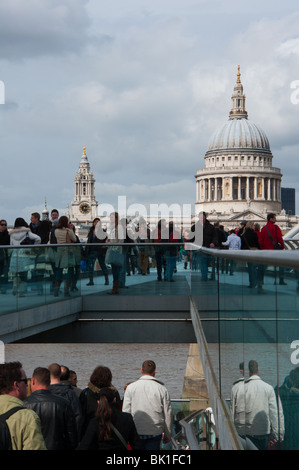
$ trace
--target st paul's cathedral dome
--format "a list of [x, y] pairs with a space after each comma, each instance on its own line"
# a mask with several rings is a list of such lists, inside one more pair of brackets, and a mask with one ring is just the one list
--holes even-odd
[[205, 211], [216, 220], [225, 220], [227, 225], [235, 226], [239, 220], [248, 219], [264, 221], [268, 212], [281, 212], [281, 172], [279, 168], [272, 167], [272, 161], [273, 157], [268, 139], [264, 131], [258, 126], [248, 119], [248, 115], [245, 106], [245, 98], [239, 66], [236, 82], [232, 96], [232, 108], [229, 114], [229, 119], [214, 132], [210, 138], [205, 156], [205, 168], [197, 171], [196, 176], [196, 212]]

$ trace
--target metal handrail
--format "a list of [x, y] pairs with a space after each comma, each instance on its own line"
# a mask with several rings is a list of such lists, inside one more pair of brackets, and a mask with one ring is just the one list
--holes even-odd
[[[218, 449], [218, 439], [217, 435], [216, 428], [211, 418], [211, 413], [207, 410], [201, 409], [194, 412], [185, 418], [179, 421], [180, 425], [185, 429], [183, 434], [182, 431], [173, 437], [172, 440], [173, 446], [178, 449], [180, 447], [177, 441], [184, 434], [184, 437], [188, 445], [190, 450], [213, 450], [214, 448]], [[201, 431], [202, 437], [200, 443], [198, 440], [194, 432], [191, 422], [195, 419], [201, 415], [202, 430]], [[215, 443], [212, 442], [212, 435], [215, 436]]]
[[247, 263], [250, 259], [250, 262], [258, 264], [263, 264], [271, 266], [278, 266], [299, 269], [299, 250], [229, 250], [224, 250], [211, 248], [207, 248], [199, 246], [194, 244], [190, 244], [191, 250], [199, 250], [204, 253], [212, 255], [219, 258], [225, 258], [243, 261]]

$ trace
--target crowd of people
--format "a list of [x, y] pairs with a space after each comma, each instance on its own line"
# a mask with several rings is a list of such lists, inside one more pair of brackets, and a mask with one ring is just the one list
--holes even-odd
[[[126, 384], [122, 396], [113, 384], [112, 373], [108, 367], [101, 365], [95, 367], [85, 388], [78, 388], [76, 372], [63, 365], [54, 362], [47, 367], [36, 367], [29, 379], [22, 365], [19, 361], [0, 364], [0, 450], [94, 450], [115, 452], [148, 450], [157, 451], [171, 442], [171, 437], [176, 434], [177, 429], [167, 388], [156, 376], [156, 363], [151, 360], [144, 360], [139, 378]], [[236, 429], [245, 448], [264, 450], [270, 449], [291, 450], [299, 450], [298, 424], [299, 416], [299, 366], [289, 372], [281, 386], [273, 387], [261, 378], [257, 361], [251, 359], [248, 364], [248, 376], [245, 377], [244, 363], [240, 363], [240, 378], [234, 382], [231, 392], [230, 411]], [[4, 433], [2, 417], [5, 418], [8, 434]]]
[[76, 372], [63, 365], [53, 363], [46, 367], [36, 367], [29, 380], [21, 363], [17, 361], [0, 364], [0, 418], [4, 415], [8, 429], [8, 439], [4, 439], [5, 434], [0, 420], [0, 450], [101, 450], [106, 451], [143, 450], [159, 450], [162, 442], [169, 443], [172, 435], [174, 422], [169, 393], [166, 387], [156, 376], [156, 363], [151, 360], [145, 360], [142, 365], [140, 378], [124, 386], [124, 395], [122, 399], [118, 390], [113, 386], [111, 370], [107, 366], [98, 365], [91, 374], [90, 380], [85, 389], [78, 389]]
[[[191, 228], [191, 233], [197, 229], [198, 231], [202, 230], [202, 246], [209, 248], [236, 250], [282, 250], [285, 248], [281, 230], [276, 223], [276, 213], [270, 213], [267, 216], [267, 223], [261, 228], [260, 224], [249, 221], [243, 220], [238, 228], [225, 231], [223, 226], [218, 222], [211, 224], [207, 218], [206, 213], [202, 212], [194, 227]], [[208, 281], [208, 267], [211, 267], [211, 280], [215, 279], [215, 260], [207, 253], [195, 253], [192, 262], [192, 269], [200, 269], [202, 281]], [[248, 288], [257, 288], [258, 293], [263, 293], [264, 274], [266, 269], [265, 265], [252, 263], [248, 260], [247, 265], [249, 280]], [[236, 264], [235, 260], [222, 258], [218, 269], [227, 274], [233, 275]], [[284, 278], [284, 268], [278, 268], [279, 285], [286, 285]], [[299, 283], [297, 290], [299, 292]]]
[[[210, 224], [205, 212], [201, 212], [197, 221], [188, 231], [176, 227], [172, 221], [160, 220], [152, 230], [141, 216], [137, 222], [120, 218], [117, 212], [111, 213], [109, 227], [103, 227], [100, 217], [94, 219], [88, 233], [86, 243], [80, 243], [75, 227], [66, 216], [60, 216], [55, 208], [51, 212], [51, 220], [41, 220], [40, 214], [36, 212], [31, 214], [31, 220], [29, 224], [22, 218], [17, 218], [12, 229], [8, 231], [6, 220], [0, 220], [0, 245], [22, 246], [20, 250], [9, 250], [0, 249], [0, 293], [5, 294], [8, 287], [8, 273], [13, 278], [12, 293], [19, 296], [25, 296], [29, 265], [33, 265], [32, 280], [36, 284], [38, 293], [42, 294], [45, 269], [51, 275], [52, 281], [51, 292], [58, 297], [61, 284], [64, 283], [64, 295], [69, 296], [72, 291], [78, 290], [77, 285], [82, 269], [86, 270], [89, 280], [87, 286], [94, 286], [95, 267], [97, 262], [105, 280], [105, 285], [109, 285], [109, 268], [111, 268], [113, 283], [111, 294], [117, 294], [121, 288], [126, 288], [126, 277], [137, 273], [144, 276], [154, 267], [157, 273], [157, 281], [175, 282], [174, 276], [178, 259], [184, 260], [184, 269], [200, 270], [202, 281], [208, 281], [208, 267], [212, 268], [211, 279], [215, 279], [215, 263], [210, 255], [188, 249], [188, 242], [198, 242], [198, 238], [202, 247], [235, 250], [266, 250], [285, 249], [281, 230], [276, 224], [276, 217], [274, 213], [268, 214], [266, 225], [261, 229], [259, 224], [243, 220], [240, 227], [228, 231], [218, 222]], [[258, 288], [258, 292], [263, 292], [264, 267], [248, 262], [249, 288]], [[220, 263], [222, 271], [234, 275], [235, 262], [222, 259]], [[52, 245], [48, 250], [27, 250], [24, 244]], [[279, 283], [285, 285], [283, 269], [279, 269]]]
[[[183, 252], [183, 239], [180, 231], [175, 229], [173, 222], [166, 223], [164, 219], [160, 221], [154, 231], [150, 230], [144, 219], [139, 219], [137, 224], [128, 223], [127, 219], [120, 219], [117, 212], [110, 213], [110, 223], [107, 228], [103, 227], [99, 217], [94, 219], [88, 233], [86, 243], [81, 243], [76, 233], [75, 227], [66, 216], [59, 217], [58, 211], [54, 208], [51, 212], [51, 220], [41, 220], [39, 213], [32, 213], [30, 225], [21, 217], [16, 219], [13, 228], [8, 231], [6, 220], [0, 220], [0, 245], [21, 246], [20, 250], [10, 250], [0, 249], [0, 293], [5, 294], [8, 287], [8, 274], [12, 275], [13, 283], [12, 294], [20, 296], [25, 296], [29, 265], [34, 267], [32, 276], [39, 293], [42, 293], [42, 283], [46, 267], [51, 267], [52, 285], [52, 292], [54, 296], [58, 296], [61, 285], [64, 281], [64, 295], [69, 296], [70, 292], [78, 290], [77, 284], [80, 274], [85, 264], [89, 279], [88, 286], [94, 285], [94, 273], [97, 261], [105, 280], [105, 285], [109, 285], [108, 265], [111, 269], [113, 280], [112, 294], [117, 294], [120, 288], [126, 287], [126, 276], [137, 273], [144, 276], [149, 272], [150, 267], [157, 267], [157, 280], [174, 282], [173, 275], [176, 270], [176, 263], [179, 253]], [[46, 250], [30, 250], [22, 245], [52, 245]], [[161, 242], [165, 243], [164, 247], [159, 246]]]

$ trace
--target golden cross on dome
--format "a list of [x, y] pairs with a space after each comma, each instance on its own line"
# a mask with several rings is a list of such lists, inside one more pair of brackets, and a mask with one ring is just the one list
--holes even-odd
[[240, 69], [240, 65], [238, 65], [237, 81], [237, 83], [241, 83], [240, 76], [241, 76]]

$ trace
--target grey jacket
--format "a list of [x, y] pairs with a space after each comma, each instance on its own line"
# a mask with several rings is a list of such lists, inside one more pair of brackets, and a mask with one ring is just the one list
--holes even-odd
[[284, 434], [284, 419], [281, 402], [277, 407], [277, 401], [273, 387], [265, 382], [258, 375], [252, 375], [249, 379], [240, 381], [233, 386], [231, 396], [231, 411], [235, 426], [240, 435], [268, 435], [271, 433], [275, 439], [282, 439]]
[[173, 416], [169, 394], [164, 384], [151, 375], [142, 375], [139, 379], [128, 386], [125, 392], [123, 404], [123, 411], [132, 414], [139, 435], [155, 435], [164, 434], [166, 438], [171, 439]]

